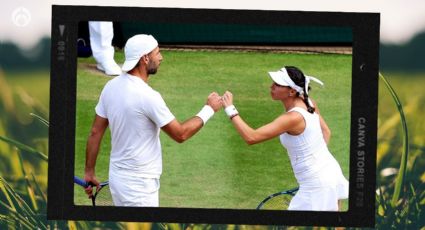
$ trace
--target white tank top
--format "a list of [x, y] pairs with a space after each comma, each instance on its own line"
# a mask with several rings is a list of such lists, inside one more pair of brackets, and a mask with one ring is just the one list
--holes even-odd
[[280, 134], [280, 139], [281, 143], [287, 150], [295, 176], [299, 184], [310, 181], [319, 176], [321, 171], [333, 158], [327, 147], [327, 145], [324, 139], [320, 124], [320, 118], [318, 114], [314, 113], [312, 114], [300, 107], [295, 107], [288, 111], [289, 112], [295, 111], [299, 113], [303, 116], [306, 125], [304, 131], [298, 135], [291, 135], [287, 133]]

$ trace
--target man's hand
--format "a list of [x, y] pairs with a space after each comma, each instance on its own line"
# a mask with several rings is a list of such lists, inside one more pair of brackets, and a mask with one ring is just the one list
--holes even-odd
[[207, 105], [211, 106], [214, 111], [215, 112], [216, 112], [221, 109], [222, 105], [221, 98], [216, 92], [212, 92], [208, 97], [207, 101]]
[[[96, 178], [93, 172], [89, 171], [86, 171], [84, 179], [87, 182], [96, 186], [96, 190], [97, 192], [100, 188], [100, 184], [98, 180]], [[89, 187], [85, 188], [85, 191], [89, 198], [91, 198], [93, 195], [93, 186], [87, 186]]]

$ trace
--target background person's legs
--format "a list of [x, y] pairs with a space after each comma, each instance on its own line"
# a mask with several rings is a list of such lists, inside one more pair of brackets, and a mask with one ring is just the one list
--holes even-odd
[[112, 76], [121, 74], [121, 68], [117, 64], [114, 59], [114, 48], [112, 45], [112, 40], [114, 35], [112, 22], [98, 21], [89, 21], [89, 28], [90, 42], [93, 55], [97, 63], [97, 68], [102, 71], [106, 74]]

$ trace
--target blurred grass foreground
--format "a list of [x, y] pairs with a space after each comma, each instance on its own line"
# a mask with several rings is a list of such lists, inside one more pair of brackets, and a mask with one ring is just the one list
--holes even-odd
[[[425, 148], [425, 124], [423, 121], [422, 115], [425, 109], [425, 94], [422, 93], [422, 86], [425, 82], [425, 74], [388, 74], [384, 73], [380, 78], [378, 117], [378, 138], [377, 161], [377, 179], [376, 226], [383, 229], [423, 229], [425, 225], [424, 207], [425, 203], [425, 192], [424, 188], [425, 176], [425, 160], [423, 156]], [[387, 80], [382, 76], [388, 76]]]
[[[43, 71], [23, 73], [5, 73], [0, 70], [0, 229], [90, 229], [94, 228], [125, 229], [134, 229], [138, 228], [149, 229], [176, 229], [215, 228], [210, 225], [135, 223], [91, 222], [85, 221], [48, 221], [45, 216], [46, 211], [48, 126], [41, 119], [49, 119], [48, 107], [49, 95], [49, 74], [47, 70]], [[425, 74], [408, 75], [404, 74], [385, 73], [383, 74], [394, 88], [400, 100], [406, 120], [407, 136], [403, 136], [402, 124], [399, 111], [388, 89], [381, 79], [379, 95], [377, 171], [376, 229], [423, 229], [425, 218], [424, 214], [425, 194], [424, 188], [425, 176], [425, 160], [423, 156], [425, 148], [425, 123], [423, 117], [425, 106], [425, 94], [421, 92], [425, 81]], [[401, 185], [399, 176], [401, 164], [402, 154], [405, 154], [405, 172]], [[229, 225], [216, 227], [231, 229], [254, 229], [260, 226], [237, 226]], [[264, 229], [277, 228], [273, 226], [263, 226]], [[394, 197], [398, 189], [399, 196]]]

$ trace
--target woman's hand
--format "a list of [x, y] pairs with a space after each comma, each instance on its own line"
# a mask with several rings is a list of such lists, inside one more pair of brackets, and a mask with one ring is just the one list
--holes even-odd
[[229, 91], [227, 91], [223, 94], [222, 99], [222, 103], [224, 108], [229, 107], [227, 106], [233, 105], [233, 96], [231, 92]]

